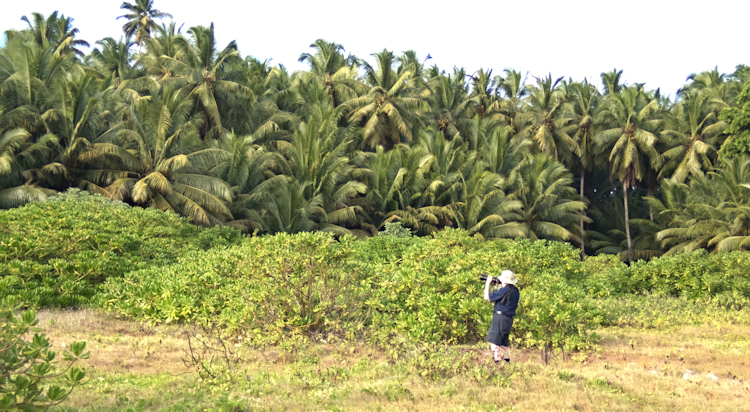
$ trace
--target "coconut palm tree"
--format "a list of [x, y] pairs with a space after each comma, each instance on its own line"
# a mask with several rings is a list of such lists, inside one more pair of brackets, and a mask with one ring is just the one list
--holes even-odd
[[[624, 194], [646, 175], [648, 168], [658, 169], [659, 158], [655, 146], [658, 138], [651, 132], [659, 126], [660, 119], [655, 117], [659, 107], [656, 99], [649, 99], [638, 87], [627, 87], [617, 94], [609, 94], [606, 101], [606, 105], [597, 116], [596, 123], [600, 128], [595, 137], [595, 142], [600, 152], [609, 154], [610, 174], [612, 178], [621, 181]], [[628, 198], [625, 194], [624, 201], [625, 227], [628, 244], [628, 259], [632, 259], [632, 239], [630, 235]]]
[[464, 191], [461, 197], [461, 201], [451, 204], [450, 208], [455, 211], [457, 226], [465, 229], [471, 234], [480, 234], [486, 239], [497, 238], [523, 237], [525, 233], [515, 224], [509, 222], [518, 221], [520, 217], [519, 213], [523, 206], [520, 201], [506, 195], [502, 189], [504, 180], [500, 175], [484, 170], [483, 163], [476, 163], [469, 177], [462, 187]]
[[270, 150], [257, 144], [252, 136], [243, 136], [232, 133], [228, 133], [217, 141], [220, 148], [228, 152], [232, 156], [217, 164], [211, 171], [218, 177], [231, 185], [233, 200], [229, 207], [234, 219], [225, 224], [251, 234], [254, 230], [269, 231], [263, 216], [263, 211], [271, 207], [269, 203], [270, 196], [263, 191], [272, 187], [264, 188], [260, 186], [267, 180], [277, 176], [276, 171], [285, 170], [286, 160], [280, 153]]
[[475, 145], [478, 157], [483, 166], [486, 170], [499, 176], [504, 180], [508, 177], [527, 154], [531, 153], [533, 142], [527, 139], [520, 139], [516, 136], [511, 137], [512, 129], [498, 121], [487, 118], [482, 119], [477, 116], [473, 121], [471, 130], [469, 134], [470, 141], [476, 141]]
[[216, 138], [227, 130], [222, 125], [222, 116], [228, 116], [231, 110], [242, 110], [247, 102], [255, 98], [253, 92], [239, 81], [243, 75], [236, 43], [232, 41], [220, 52], [216, 47], [214, 24], [209, 27], [197, 26], [189, 29], [190, 40], [180, 36], [175, 37], [175, 44], [179, 51], [176, 57], [163, 55], [158, 59], [166, 68], [176, 73], [176, 76], [163, 78], [161, 82], [164, 86], [184, 88], [188, 95], [196, 97], [196, 111], [204, 112], [206, 119], [200, 134], [204, 139], [208, 137]]
[[353, 198], [366, 193], [366, 185], [351, 178], [354, 169], [346, 155], [352, 140], [339, 138], [341, 131], [337, 126], [338, 121], [343, 115], [346, 107], [340, 106], [329, 114], [329, 118], [323, 119], [309, 118], [307, 122], [303, 122], [295, 132], [290, 143], [278, 142], [280, 152], [288, 158], [289, 170], [288, 175], [294, 180], [302, 183], [302, 193], [308, 201], [323, 209], [322, 220], [316, 221], [318, 230], [346, 232], [345, 227], [358, 227], [362, 207], [350, 204]]
[[[29, 141], [29, 133], [20, 127], [7, 130], [0, 129], [0, 209], [6, 209], [21, 206], [27, 203], [44, 200], [56, 191], [41, 187], [32, 183], [26, 171], [30, 168], [42, 166], [46, 163], [46, 159], [51, 151], [49, 145], [55, 142], [49, 137], [34, 143]], [[2, 112], [0, 112], [0, 120], [2, 117]]]
[[571, 110], [568, 106], [564, 95], [558, 86], [563, 78], [554, 79], [549, 75], [537, 79], [537, 85], [529, 87], [528, 108], [526, 115], [529, 124], [528, 133], [541, 151], [564, 164], [570, 166], [575, 158], [580, 155], [580, 150], [576, 142], [569, 134], [577, 129], [573, 123], [569, 114]]
[[511, 127], [512, 135], [519, 135], [524, 138], [528, 138], [528, 133], [524, 133], [524, 129], [530, 128], [530, 124], [524, 114], [527, 110], [527, 105], [524, 99], [528, 95], [529, 89], [525, 84], [526, 78], [521, 72], [506, 68], [504, 77], [498, 77], [497, 84], [497, 93], [499, 97], [499, 106], [497, 118], [506, 124]]
[[87, 58], [102, 75], [111, 80], [112, 85], [117, 87], [125, 80], [131, 77], [134, 71], [132, 54], [130, 49], [133, 44], [128, 37], [124, 40], [117, 41], [110, 37], [107, 37], [95, 43], [101, 47], [101, 51], [95, 47]]
[[430, 172], [427, 176], [429, 183], [421, 197], [422, 204], [447, 206], [459, 200], [464, 190], [464, 183], [476, 162], [477, 152], [468, 150], [468, 144], [459, 138], [451, 140], [445, 138], [443, 133], [434, 131], [430, 128], [420, 130], [419, 140], [414, 146], [416, 150], [429, 156], [434, 159], [431, 165]]
[[123, 18], [128, 21], [122, 26], [126, 37], [134, 37], [135, 44], [142, 45], [150, 37], [152, 32], [157, 26], [155, 19], [172, 18], [171, 14], [165, 13], [155, 9], [153, 0], [135, 0], [134, 3], [123, 2], [120, 8], [129, 12], [116, 18], [119, 19]]
[[31, 21], [28, 16], [24, 16], [20, 19], [28, 24], [28, 28], [20, 33], [9, 31], [8, 34], [12, 36], [16, 35], [27, 36], [35, 44], [43, 50], [48, 51], [57, 56], [63, 56], [72, 55], [83, 58], [84, 54], [78, 47], [89, 47], [89, 42], [75, 38], [80, 31], [72, 26], [73, 19], [62, 15], [57, 16], [59, 12], [55, 11], [46, 18], [40, 13], [32, 13]]
[[420, 149], [412, 149], [402, 143], [387, 152], [381, 145], [373, 152], [358, 152], [354, 162], [363, 173], [363, 180], [367, 188], [367, 193], [363, 198], [355, 199], [355, 204], [361, 205], [365, 213], [366, 222], [362, 225], [373, 234], [387, 222], [400, 221], [403, 225], [412, 229], [415, 233], [423, 235], [435, 232], [441, 227], [452, 224], [454, 212], [448, 207], [423, 204], [423, 192], [430, 184], [428, 177], [434, 158]]
[[596, 134], [596, 125], [593, 118], [600, 103], [600, 94], [596, 88], [585, 79], [580, 83], [573, 83], [570, 87], [572, 90], [572, 123], [576, 125], [575, 133], [572, 137], [577, 143], [578, 149], [577, 168], [580, 174], [580, 195], [585, 196], [584, 192], [585, 184], [585, 173], [591, 171], [595, 165], [595, 160], [596, 154], [594, 146], [594, 137]]
[[314, 54], [306, 53], [301, 54], [298, 61], [308, 63], [310, 69], [307, 74], [322, 83], [334, 107], [338, 106], [344, 102], [358, 97], [357, 91], [366, 93], [367, 88], [356, 80], [358, 59], [351, 54], [345, 57], [342, 53], [345, 48], [339, 44], [319, 39], [309, 46], [316, 50]]
[[715, 106], [707, 95], [696, 92], [690, 94], [676, 106], [672, 113], [674, 124], [660, 134], [670, 148], [663, 153], [661, 161], [663, 166], [659, 174], [659, 178], [669, 176], [679, 182], [684, 182], [688, 176], [699, 176], [712, 169], [713, 165], [711, 159], [716, 153], [720, 145], [718, 140], [723, 131], [728, 127], [727, 123], [717, 118]]
[[0, 50], [0, 107], [6, 108], [4, 120], [8, 126], [17, 127], [23, 127], [34, 136], [45, 134], [47, 128], [45, 121], [53, 121], [51, 109], [53, 105], [52, 90], [56, 84], [63, 84], [67, 81], [64, 76], [76, 77], [83, 71], [76, 61], [75, 56], [71, 54], [59, 55], [51, 48], [45, 48], [28, 39], [23, 35], [16, 35], [6, 32], [8, 40], [5, 47]]
[[498, 87], [498, 77], [492, 77], [492, 70], [487, 70], [481, 69], [474, 75], [470, 75], [471, 81], [471, 92], [469, 96], [472, 100], [475, 114], [482, 118], [491, 116], [499, 111], [499, 101], [497, 97]]
[[[668, 213], [672, 218], [668, 228], [657, 233], [656, 237], [668, 249], [667, 254], [671, 254], [700, 249], [707, 249], [719, 252], [738, 250], [750, 250], [750, 188], [746, 182], [750, 181], [750, 157], [737, 157], [726, 163], [725, 167], [692, 179], [689, 186], [680, 183], [679, 188], [683, 194], [680, 199], [682, 203], [668, 204], [663, 213]], [[673, 184], [664, 182], [668, 186]], [[652, 203], [658, 204], [654, 199]]]
[[377, 63], [375, 67], [366, 62], [363, 63], [365, 80], [371, 87], [367, 95], [345, 102], [353, 109], [349, 117], [350, 122], [364, 127], [363, 144], [371, 149], [381, 145], [392, 147], [403, 140], [412, 141], [412, 125], [421, 123], [417, 111], [428, 111], [429, 107], [422, 97], [417, 95], [410, 85], [413, 74], [412, 70], [406, 70], [399, 74], [393, 67], [396, 62], [396, 58], [392, 52], [384, 50], [379, 53], [374, 53]]
[[535, 155], [527, 155], [514, 171], [506, 182], [507, 192], [511, 199], [519, 201], [520, 207], [514, 220], [504, 225], [505, 237], [522, 237], [532, 239], [544, 239], [582, 243], [583, 235], [580, 229], [580, 220], [591, 221], [585, 214], [586, 203], [570, 185], [573, 181], [573, 176], [562, 164], [542, 153]]
[[440, 75], [432, 78], [427, 84], [427, 100], [431, 110], [426, 115], [428, 124], [443, 134], [445, 138], [452, 139], [459, 133], [466, 134], [473, 116], [473, 107], [474, 101], [468, 98], [468, 86], [465, 81], [465, 72], [461, 69], [454, 69], [453, 75]]
[[688, 84], [678, 91], [680, 95], [696, 94], [696, 92], [709, 98], [710, 102], [719, 105], [720, 109], [733, 105], [742, 88], [742, 84], [736, 80], [728, 79], [726, 75], [719, 72], [716, 67], [712, 70], [703, 72], [696, 74], [692, 74], [687, 78]]
[[615, 67], [612, 71], [601, 73], [601, 77], [603, 85], [603, 95], [617, 94], [621, 92], [624, 86], [621, 81], [623, 70], [618, 71]]
[[151, 96], [141, 98], [136, 104], [127, 125], [129, 130], [127, 136], [132, 145], [130, 149], [139, 160], [138, 166], [131, 169], [128, 175], [117, 178], [106, 189], [112, 198], [169, 211], [191, 218], [197, 224], [208, 226], [224, 222], [233, 218], [227, 204], [232, 200], [231, 188], [227, 183], [208, 171], [232, 156], [220, 147], [203, 144], [200, 139], [199, 130], [204, 120], [200, 115], [191, 115], [193, 101], [182, 91], [166, 88], [159, 91], [153, 91]]

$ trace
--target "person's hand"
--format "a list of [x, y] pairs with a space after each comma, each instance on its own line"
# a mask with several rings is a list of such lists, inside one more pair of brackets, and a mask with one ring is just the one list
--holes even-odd
[[488, 285], [492, 282], [493, 278], [492, 276], [488, 275], [487, 274], [486, 283]]

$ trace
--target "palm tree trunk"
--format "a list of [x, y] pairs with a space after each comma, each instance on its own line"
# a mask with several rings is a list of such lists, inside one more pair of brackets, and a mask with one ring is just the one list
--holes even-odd
[[624, 198], [624, 205], [625, 227], [628, 248], [627, 255], [627, 260], [629, 264], [632, 260], [631, 258], [632, 256], [632, 246], [631, 235], [629, 225], [629, 219], [628, 196], [628, 187], [627, 183], [623, 180]]
[[[586, 258], [585, 249], [584, 237], [585, 237], [584, 221], [582, 219], [580, 223], [581, 233], [581, 258], [584, 259]], [[584, 198], [584, 188], [585, 170], [581, 167], [580, 176], [580, 196]]]

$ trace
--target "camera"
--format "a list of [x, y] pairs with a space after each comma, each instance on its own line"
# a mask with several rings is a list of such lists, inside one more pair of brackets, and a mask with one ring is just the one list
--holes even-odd
[[[502, 283], [497, 277], [493, 277], [492, 281], [490, 282], [493, 284], [501, 285]], [[484, 274], [480, 276], [480, 280], [484, 282], [486, 282], [487, 276], [488, 278], [487, 274]]]

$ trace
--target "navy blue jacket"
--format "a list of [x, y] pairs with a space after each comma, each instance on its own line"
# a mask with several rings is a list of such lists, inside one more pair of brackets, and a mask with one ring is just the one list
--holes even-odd
[[510, 285], [506, 285], [506, 286], [489, 294], [489, 300], [494, 303], [494, 308], [496, 312], [499, 311], [508, 316], [515, 316], [520, 296], [520, 292], [517, 287]]

